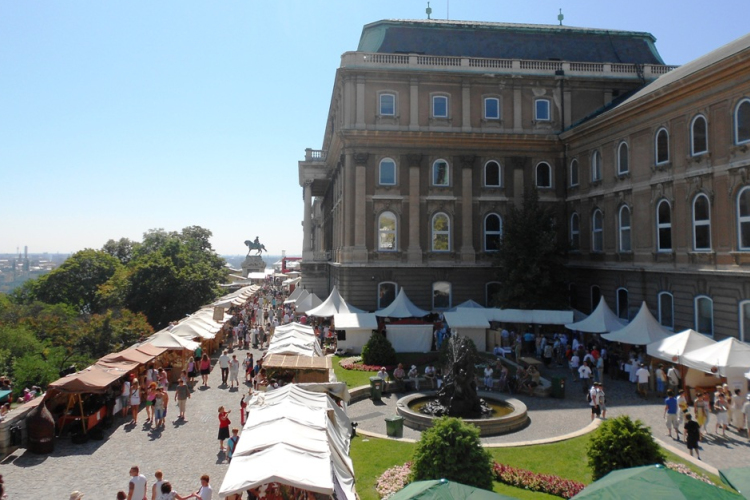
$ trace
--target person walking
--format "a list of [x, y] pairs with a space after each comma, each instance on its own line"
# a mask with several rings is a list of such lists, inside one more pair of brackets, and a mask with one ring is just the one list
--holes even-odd
[[188, 385], [195, 382], [195, 379], [197, 375], [197, 372], [195, 360], [192, 358], [190, 358], [187, 365], [188, 381]]
[[154, 426], [158, 428], [160, 426], [164, 425], [165, 416], [165, 412], [164, 395], [162, 387], [157, 387], [154, 402]]
[[602, 419], [606, 419], [607, 406], [606, 405], [606, 397], [603, 385], [603, 382], [599, 382], [597, 389], [598, 395], [598, 401], [600, 409], [601, 417]]
[[212, 500], [213, 491], [210, 485], [209, 477], [206, 473], [200, 477], [201, 487], [189, 497], [194, 497], [200, 500]]
[[701, 460], [699, 451], [700, 427], [698, 423], [692, 419], [692, 417], [689, 413], [684, 416], [686, 421], [684, 427], [685, 438], [688, 449], [692, 458], [693, 454], [694, 450], [698, 459]]
[[[647, 399], [648, 389], [648, 385], [650, 374], [644, 363], [640, 363], [640, 368], [635, 372], [637, 383], [637, 392], [643, 399]], [[675, 391], [672, 391], [673, 396]]]
[[211, 367], [211, 363], [208, 356], [205, 352], [201, 358], [199, 366], [202, 379], [203, 387], [208, 387], [208, 376], [210, 375]]
[[174, 398], [177, 403], [179, 411], [178, 419], [185, 421], [185, 412], [187, 399], [191, 399], [191, 395], [188, 387], [182, 379], [179, 380], [178, 386], [175, 392], [175, 398]]
[[154, 474], [156, 480], [152, 488], [152, 493], [151, 500], [158, 500], [161, 495], [161, 487], [164, 482], [163, 477], [163, 473], [161, 470], [157, 469]]
[[239, 388], [239, 382], [238, 378], [240, 363], [236, 355], [232, 355], [232, 358], [229, 363], [229, 370], [230, 388], [235, 386]]
[[722, 436], [726, 436], [726, 432], [728, 425], [728, 414], [729, 406], [727, 402], [723, 393], [719, 393], [718, 399], [714, 401], [714, 411], [716, 415], [716, 420], [715, 431], [718, 436], [719, 429], [721, 428], [722, 432]]
[[590, 387], [590, 380], [592, 371], [587, 362], [583, 362], [578, 369], [578, 373], [582, 388], [584, 393], [588, 391]]
[[252, 382], [253, 371], [254, 361], [252, 353], [246, 352], [246, 357], [243, 361], [243, 366], [245, 373], [245, 382]]
[[232, 432], [232, 437], [229, 438], [227, 442], [227, 452], [228, 460], [230, 463], [232, 458], [239, 440], [239, 429], [233, 427]]
[[590, 388], [588, 392], [587, 397], [588, 402], [591, 409], [591, 420], [593, 421], [595, 418], [600, 416], [599, 395], [597, 388], [599, 382], [595, 382]]
[[678, 370], [674, 366], [670, 366], [670, 367], [667, 371], [667, 378], [668, 388], [671, 389], [676, 393], [680, 385], [680, 376]]
[[220, 442], [220, 452], [223, 452], [225, 449], [224, 445], [224, 441], [230, 437], [229, 432], [229, 427], [231, 423], [229, 417], [229, 413], [231, 413], [231, 410], [225, 410], [224, 406], [220, 406], [218, 409], [218, 414], [219, 426], [218, 439]]
[[132, 424], [137, 424], [138, 412], [140, 408], [140, 388], [139, 383], [136, 378], [131, 385], [130, 399], [129, 403], [132, 411]]
[[667, 397], [665, 400], [664, 417], [668, 431], [668, 435], [672, 438], [672, 429], [675, 429], [677, 436], [677, 440], [680, 440], [680, 434], [678, 424], [678, 419], [677, 415], [678, 409], [678, 404], [673, 391], [669, 388], [667, 391]]
[[126, 417], [128, 413], [130, 404], [131, 385], [130, 380], [126, 377], [122, 383], [120, 400], [122, 407], [122, 417]]
[[744, 420], [744, 427], [747, 431], [749, 440], [750, 438], [750, 394], [748, 394], [744, 403], [742, 407], [742, 412]]
[[133, 465], [130, 470], [130, 474], [131, 478], [129, 482], [127, 500], [147, 500], [147, 480], [145, 476], [141, 474], [138, 465]]
[[[667, 382], [667, 376], [664, 370], [663, 364], [660, 363], [655, 371], [656, 387], [657, 394], [660, 396], [664, 396], [666, 388]], [[675, 390], [670, 387], [674, 392]]]
[[218, 362], [219, 366], [221, 370], [222, 386], [226, 386], [228, 378], [229, 370], [229, 363], [230, 359], [228, 355], [228, 351], [225, 349], [219, 357]]

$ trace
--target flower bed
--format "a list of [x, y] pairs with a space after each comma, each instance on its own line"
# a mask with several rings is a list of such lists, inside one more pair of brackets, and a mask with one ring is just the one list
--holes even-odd
[[395, 466], [386, 470], [378, 479], [376, 483], [376, 490], [381, 498], [385, 499], [404, 488], [408, 484], [411, 471], [411, 462], [408, 462], [400, 466]]
[[707, 476], [693, 472], [690, 468], [683, 464], [679, 463], [670, 462], [666, 462], [665, 465], [668, 468], [693, 478], [715, 486], [715, 485]]
[[[364, 371], [372, 372], [376, 372], [380, 370], [381, 366], [377, 365], [366, 365], [362, 364], [362, 357], [350, 357], [339, 360], [339, 365], [343, 368], [347, 370]], [[390, 367], [385, 367], [388, 369]]]
[[582, 483], [565, 479], [554, 475], [533, 473], [535, 472], [496, 463], [493, 464], [493, 470], [497, 481], [512, 486], [533, 491], [541, 492], [565, 498], [571, 498], [580, 492], [586, 486]]

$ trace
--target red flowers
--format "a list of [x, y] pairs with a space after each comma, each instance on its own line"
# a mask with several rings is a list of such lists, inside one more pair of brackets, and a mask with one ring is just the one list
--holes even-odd
[[496, 478], [499, 482], [516, 487], [545, 493], [565, 498], [571, 498], [580, 492], [586, 486], [582, 483], [565, 479], [552, 475], [535, 473], [527, 470], [516, 468], [494, 462], [493, 467]]

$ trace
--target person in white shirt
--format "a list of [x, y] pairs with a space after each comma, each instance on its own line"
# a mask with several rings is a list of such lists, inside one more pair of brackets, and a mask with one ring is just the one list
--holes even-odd
[[222, 381], [222, 385], [226, 386], [228, 378], [229, 371], [229, 367], [230, 359], [228, 355], [228, 351], [224, 350], [218, 360], [219, 365], [221, 370]]
[[408, 373], [407, 372], [407, 376], [410, 381], [414, 383], [415, 390], [419, 392], [419, 374], [416, 365], [412, 365]]
[[584, 394], [589, 390], [589, 385], [592, 372], [591, 368], [587, 365], [589, 364], [585, 362], [581, 364], [578, 370], [579, 378], [580, 378]]
[[569, 364], [570, 369], [573, 376], [573, 381], [577, 381], [577, 377], [578, 371], [580, 364], [580, 359], [578, 355], [577, 355], [574, 350], [573, 353], [570, 359]]
[[212, 496], [213, 492], [212, 488], [209, 482], [209, 476], [205, 474], [200, 477], [201, 482], [201, 486], [192, 496], [201, 500], [212, 500]]
[[593, 421], [595, 417], [600, 416], [599, 395], [598, 388], [599, 382], [595, 382], [590, 388], [588, 392], [588, 396], [589, 404], [591, 408], [591, 420]]
[[642, 362], [639, 368], [635, 373], [637, 380], [638, 387], [638, 391], [639, 395], [645, 399], [647, 397], [648, 385], [650, 374], [648, 370]]
[[140, 475], [139, 466], [135, 465], [130, 468], [130, 474], [131, 478], [129, 482], [128, 493], [127, 500], [147, 500], [147, 478], [141, 474]]

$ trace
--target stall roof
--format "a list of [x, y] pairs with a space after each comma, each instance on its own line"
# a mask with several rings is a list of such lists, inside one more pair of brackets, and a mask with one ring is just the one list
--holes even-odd
[[619, 330], [625, 326], [626, 322], [617, 317], [608, 306], [603, 296], [602, 296], [595, 310], [587, 317], [574, 323], [565, 324], [565, 327], [571, 330], [592, 333], [605, 333]]
[[[720, 376], [727, 376], [727, 369], [741, 369], [743, 372], [750, 367], [750, 345], [740, 341], [733, 337], [730, 337], [719, 342], [697, 349], [685, 354], [682, 358], [684, 365], [693, 368], [709, 373], [715, 373]], [[713, 371], [714, 366], [717, 371]]]
[[263, 359], [263, 367], [268, 368], [279, 368], [299, 370], [320, 370], [332, 368], [331, 356], [305, 356], [291, 355], [271, 354]]
[[452, 312], [448, 311], [443, 314], [447, 323], [452, 328], [481, 328], [486, 329], [490, 327], [489, 323], [483, 309], [461, 309]]
[[638, 313], [628, 325], [618, 330], [602, 335], [603, 338], [609, 341], [618, 342], [634, 345], [646, 345], [667, 338], [674, 333], [662, 326], [653, 316], [646, 305], [644, 300]]
[[127, 374], [129, 370], [98, 365], [91, 365], [82, 371], [69, 375], [49, 384], [48, 389], [54, 389], [62, 392], [73, 393], [102, 393], [106, 392], [107, 387], [120, 378]]
[[[133, 346], [120, 352], [108, 354], [100, 359], [100, 361], [108, 362], [127, 361], [143, 364], [149, 363], [151, 361], [156, 357], [162, 354], [166, 349], [157, 347], [150, 344], [145, 344], [137, 347]], [[149, 347], [142, 348], [147, 345]]]
[[364, 330], [374, 330], [378, 327], [376, 314], [372, 313], [343, 313], [334, 315], [334, 325], [337, 330], [353, 330], [357, 329]]
[[179, 350], [186, 349], [190, 351], [197, 349], [200, 345], [199, 343], [173, 334], [169, 331], [163, 330], [158, 332], [148, 339], [146, 342], [151, 344], [157, 347], [169, 350]]
[[323, 302], [317, 295], [313, 293], [309, 293], [309, 294], [299, 299], [295, 303], [295, 311], [298, 313], [307, 313], [312, 310], [320, 306]]
[[647, 345], [647, 354], [654, 357], [671, 362], [681, 363], [681, 357], [685, 354], [695, 350], [706, 346], [715, 344], [714, 340], [706, 336], [691, 329], [683, 331], [670, 336], [662, 340]]
[[300, 287], [297, 287], [289, 296], [284, 302], [285, 304], [289, 303], [293, 303], [304, 294], [308, 294], [307, 290], [304, 289]]
[[325, 317], [331, 317], [336, 314], [345, 313], [352, 313], [365, 312], [346, 303], [336, 287], [334, 286], [328, 298], [319, 306], [307, 311], [306, 314], [310, 316]]
[[561, 325], [572, 322], [573, 317], [573, 312], [569, 310], [529, 310], [489, 308], [484, 310], [487, 320], [508, 323], [544, 324]]
[[377, 317], [406, 318], [420, 318], [429, 314], [429, 312], [421, 309], [412, 303], [406, 294], [403, 287], [402, 287], [393, 302], [386, 307], [374, 313]]

